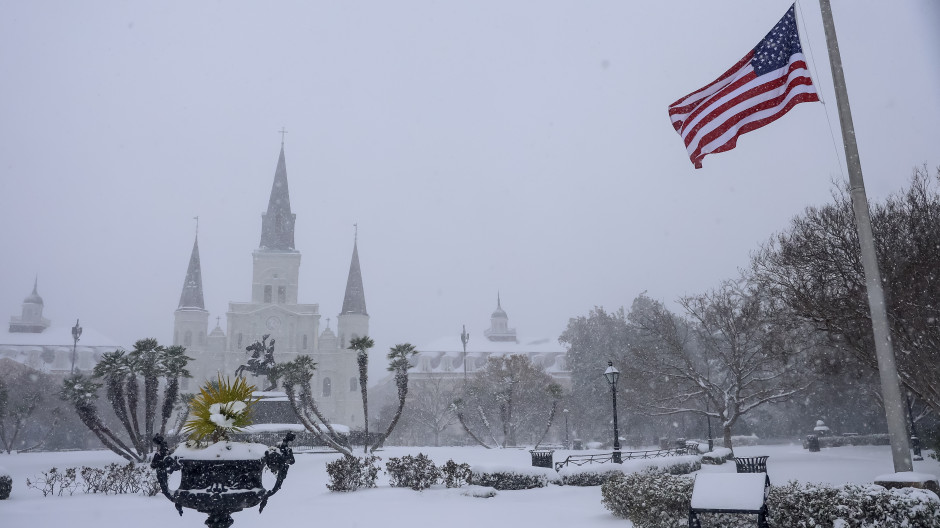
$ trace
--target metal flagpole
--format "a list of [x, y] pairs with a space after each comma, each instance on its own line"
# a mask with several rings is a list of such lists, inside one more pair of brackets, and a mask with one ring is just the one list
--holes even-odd
[[842, 66], [831, 8], [830, 0], [819, 0], [827, 43], [849, 177], [850, 191], [856, 222], [867, 289], [879, 372], [895, 472], [904, 472], [913, 470], [909, 441], [907, 437], [905, 417], [895, 356], [892, 348], [883, 289], [874, 244], [868, 204]]

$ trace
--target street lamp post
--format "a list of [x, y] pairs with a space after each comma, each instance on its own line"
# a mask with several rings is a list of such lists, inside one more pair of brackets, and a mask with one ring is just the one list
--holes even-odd
[[467, 354], [466, 350], [467, 344], [469, 340], [469, 335], [466, 331], [465, 325], [463, 325], [462, 332], [460, 336], [463, 347], [463, 360], [464, 378], [465, 386], [467, 381]]
[[614, 437], [614, 451], [612, 457], [613, 463], [622, 463], [621, 454], [621, 446], [619, 440], [619, 434], [617, 418], [617, 406], [616, 387], [619, 376], [619, 371], [613, 366], [612, 361], [608, 361], [608, 367], [605, 372], [604, 375], [611, 387], [612, 391], [613, 413]]
[[915, 421], [913, 413], [913, 409], [909, 391], [906, 395], [906, 399], [908, 414], [910, 421], [910, 428], [911, 432], [910, 437], [911, 446], [913, 451], [913, 460], [919, 461], [923, 459], [920, 442], [916, 429]]
[[74, 374], [77, 348], [77, 343], [79, 340], [82, 333], [82, 328], [79, 324], [79, 320], [77, 318], [75, 326], [72, 327], [71, 330], [73, 338], [73, 347], [71, 359], [71, 369], [70, 374]]
[[570, 451], [569, 430], [568, 421], [569, 409], [563, 409], [563, 413], [565, 418], [565, 449]]
[[708, 430], [708, 444], [709, 452], [713, 451], [714, 447], [713, 442], [712, 426], [710, 418], [710, 414], [709, 403], [708, 399], [706, 399], [706, 414]]

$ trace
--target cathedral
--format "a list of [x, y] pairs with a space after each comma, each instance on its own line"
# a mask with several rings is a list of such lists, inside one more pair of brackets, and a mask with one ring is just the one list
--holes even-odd
[[[355, 428], [363, 427], [363, 412], [358, 380], [356, 352], [346, 349], [353, 338], [368, 335], [369, 326], [356, 239], [354, 243], [342, 310], [337, 318], [335, 334], [328, 326], [321, 332], [319, 305], [299, 303], [298, 295], [301, 255], [294, 245], [295, 214], [291, 212], [284, 147], [282, 142], [267, 209], [262, 215], [260, 244], [252, 253], [253, 268], [250, 300], [246, 302], [229, 302], [224, 332], [217, 321], [214, 329], [209, 332], [209, 314], [204, 305], [198, 236], [194, 243], [178, 307], [175, 312], [173, 344], [186, 347], [188, 356], [195, 358], [188, 367], [193, 376], [185, 390], [193, 391], [207, 379], [215, 379], [217, 375], [233, 376], [236, 369], [249, 359], [245, 348], [268, 334], [275, 342], [275, 359], [277, 363], [290, 361], [301, 355], [310, 355], [318, 365], [311, 387], [320, 409], [331, 422]], [[250, 382], [262, 389], [267, 382], [264, 378], [248, 376]]]

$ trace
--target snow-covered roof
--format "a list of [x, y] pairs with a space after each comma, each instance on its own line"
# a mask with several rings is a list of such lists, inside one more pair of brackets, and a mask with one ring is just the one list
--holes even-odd
[[[513, 341], [492, 341], [482, 338], [468, 342], [466, 352], [467, 373], [472, 373], [482, 369], [490, 356], [515, 355], [526, 355], [537, 366], [545, 369], [547, 373], [558, 379], [567, 379], [571, 375], [566, 360], [567, 350], [555, 340], [549, 338]], [[464, 358], [463, 345], [458, 335], [434, 341], [418, 349], [418, 353], [412, 361], [416, 377], [427, 376], [453, 376], [464, 371]]]
[[[467, 353], [513, 354], [534, 353], [564, 353], [568, 352], [555, 338], [538, 338], [534, 339], [518, 338], [516, 342], [508, 341], [492, 341], [474, 336], [467, 343]], [[463, 353], [463, 345], [458, 335], [438, 339], [417, 348], [419, 352], [458, 352]]]
[[[51, 326], [40, 333], [16, 332], [10, 333], [5, 325], [0, 330], [0, 346], [5, 345], [63, 346], [73, 347], [74, 341], [70, 326]], [[112, 347], [116, 349], [123, 346], [115, 340], [104, 335], [92, 328], [81, 325], [82, 333], [78, 343], [78, 347]]]

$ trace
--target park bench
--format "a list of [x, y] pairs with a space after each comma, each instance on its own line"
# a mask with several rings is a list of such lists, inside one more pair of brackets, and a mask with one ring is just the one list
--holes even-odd
[[702, 528], [699, 514], [705, 513], [757, 515], [757, 528], [770, 528], [767, 519], [768, 510], [766, 502], [770, 487], [770, 482], [766, 473], [701, 473], [696, 476], [689, 511], [689, 528]]

